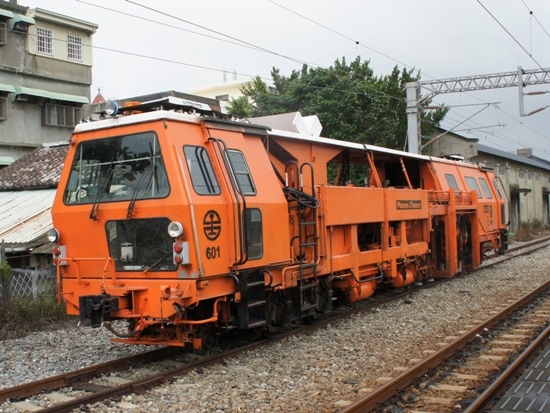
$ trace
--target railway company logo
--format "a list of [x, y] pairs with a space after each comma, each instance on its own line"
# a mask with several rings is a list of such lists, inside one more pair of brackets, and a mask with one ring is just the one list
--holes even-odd
[[422, 208], [422, 202], [419, 200], [396, 200], [396, 209], [399, 210], [417, 210]]
[[216, 240], [219, 236], [221, 231], [221, 220], [219, 214], [214, 210], [210, 210], [206, 212], [206, 213], [203, 219], [203, 227], [204, 233], [208, 240], [212, 241]]

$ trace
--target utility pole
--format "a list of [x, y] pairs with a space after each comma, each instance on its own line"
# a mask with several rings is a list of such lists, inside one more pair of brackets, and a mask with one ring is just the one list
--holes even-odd
[[[407, 83], [406, 87], [407, 97], [408, 146], [409, 153], [420, 153], [420, 116], [422, 103], [430, 99], [437, 94], [476, 91], [512, 87], [519, 87], [520, 109], [520, 116], [528, 116], [537, 113], [547, 108], [546, 107], [535, 110], [525, 115], [523, 109], [523, 96], [528, 95], [539, 94], [548, 92], [536, 92], [524, 94], [523, 87], [528, 86], [550, 83], [550, 68], [530, 70], [525, 71], [520, 67], [515, 71], [483, 75], [478, 75], [472, 76]], [[420, 88], [427, 90], [428, 94], [420, 98]]]

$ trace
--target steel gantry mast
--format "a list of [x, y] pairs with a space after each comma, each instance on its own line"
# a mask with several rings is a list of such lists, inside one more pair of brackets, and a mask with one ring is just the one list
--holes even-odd
[[[544, 108], [538, 109], [527, 114], [524, 113], [523, 104], [523, 87], [541, 84], [546, 84], [550, 83], [550, 68], [545, 68], [530, 70], [524, 70], [520, 67], [515, 71], [500, 73], [481, 75], [407, 83], [406, 87], [407, 95], [408, 148], [409, 152], [414, 153], [420, 153], [420, 115], [422, 104], [438, 94], [474, 91], [512, 87], [518, 87], [519, 91], [520, 111], [520, 116], [528, 116], [538, 112]], [[420, 98], [420, 89], [428, 90], [427, 94]]]

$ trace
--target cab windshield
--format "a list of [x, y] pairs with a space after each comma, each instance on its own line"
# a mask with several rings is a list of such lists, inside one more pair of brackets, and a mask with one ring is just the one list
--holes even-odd
[[64, 194], [64, 200], [66, 204], [77, 204], [110, 202], [141, 199], [166, 197], [169, 192], [169, 187], [165, 167], [156, 135], [152, 132], [86, 141], [78, 145], [72, 165], [71, 171]]

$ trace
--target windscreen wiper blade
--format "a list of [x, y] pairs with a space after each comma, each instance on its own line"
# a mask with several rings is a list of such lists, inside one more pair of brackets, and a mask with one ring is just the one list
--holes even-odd
[[145, 177], [148, 176], [149, 178], [147, 181], [147, 189], [150, 185], [153, 177], [152, 169], [152, 165], [148, 165], [143, 171], [142, 175], [141, 175], [139, 180], [133, 191], [132, 197], [128, 206], [127, 214], [127, 218], [131, 218], [133, 213], [139, 192], [142, 187], [142, 184], [146, 181]]
[[99, 192], [97, 195], [91, 210], [90, 213], [89, 218], [95, 220], [97, 220], [97, 214], [102, 196], [106, 191], [110, 184], [113, 174], [114, 169], [110, 167], [105, 178], [105, 184], [101, 187]]

